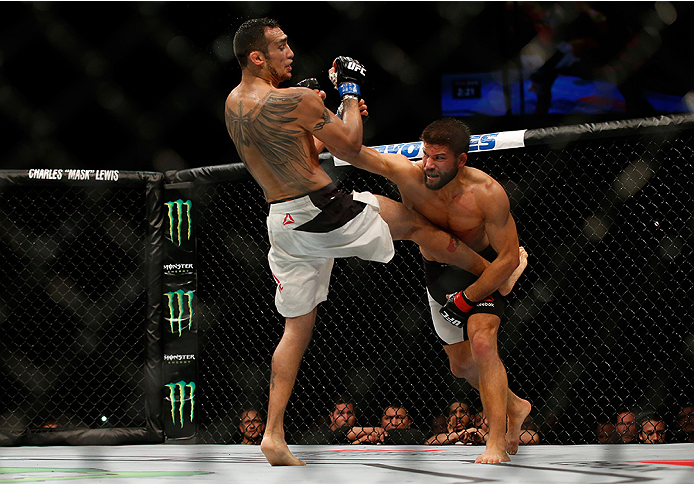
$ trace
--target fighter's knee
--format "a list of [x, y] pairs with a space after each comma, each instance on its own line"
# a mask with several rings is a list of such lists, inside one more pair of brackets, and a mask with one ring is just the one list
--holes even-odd
[[468, 332], [470, 343], [470, 349], [474, 360], [478, 361], [498, 356], [497, 343], [497, 337], [500, 320], [498, 317], [490, 314], [477, 314], [470, 317], [468, 321]]
[[391, 234], [394, 240], [413, 240], [417, 237], [416, 233], [423, 228], [425, 221], [421, 215], [400, 203], [381, 196], [377, 196], [381, 207], [381, 216], [389, 226]]
[[405, 209], [406, 211], [403, 220], [405, 222], [401, 230], [402, 240], [408, 240], [413, 241], [419, 238], [418, 235], [427, 226], [423, 218], [411, 210]]
[[404, 224], [399, 231], [399, 240], [415, 241], [417, 230], [413, 225], [409, 224]]
[[498, 357], [496, 341], [491, 335], [485, 334], [480, 334], [471, 341], [471, 350], [473, 358], [476, 362], [488, 361], [489, 360]]

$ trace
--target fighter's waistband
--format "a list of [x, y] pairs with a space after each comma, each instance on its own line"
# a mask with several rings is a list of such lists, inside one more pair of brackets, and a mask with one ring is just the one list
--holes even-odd
[[316, 191], [303, 195], [286, 199], [270, 202], [270, 213], [282, 213], [307, 207], [314, 206], [320, 209], [324, 207], [330, 200], [334, 199], [336, 194], [342, 190], [333, 183], [331, 183]]

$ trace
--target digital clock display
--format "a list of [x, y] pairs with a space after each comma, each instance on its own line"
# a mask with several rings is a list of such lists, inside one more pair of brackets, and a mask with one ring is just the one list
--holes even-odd
[[457, 79], [452, 81], [452, 94], [454, 99], [477, 99], [481, 98], [481, 84], [480, 80], [474, 79]]

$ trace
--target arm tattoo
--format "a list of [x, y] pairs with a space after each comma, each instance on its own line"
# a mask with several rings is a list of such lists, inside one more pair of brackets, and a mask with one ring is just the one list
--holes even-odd
[[455, 252], [460, 245], [460, 242], [458, 238], [452, 235], [451, 234], [449, 244], [447, 248], [447, 251], [451, 253]]
[[[301, 142], [302, 131], [297, 129], [288, 129], [281, 126], [297, 119], [288, 115], [296, 109], [302, 99], [302, 94], [271, 91], [249, 112], [244, 112], [243, 102], [239, 102], [235, 113], [229, 106], [225, 110], [225, 120], [228, 131], [244, 164], [248, 167], [247, 158], [248, 150], [252, 147], [258, 151], [263, 159], [273, 170], [279, 179], [291, 187], [306, 188], [306, 173], [312, 173], [308, 156]], [[302, 169], [303, 173], [296, 168]]]
[[327, 108], [323, 111], [322, 117], [322, 121], [316, 124], [315, 128], [314, 126], [314, 131], [318, 131], [322, 129], [325, 125], [330, 123], [331, 121], [330, 122], [329, 112]]

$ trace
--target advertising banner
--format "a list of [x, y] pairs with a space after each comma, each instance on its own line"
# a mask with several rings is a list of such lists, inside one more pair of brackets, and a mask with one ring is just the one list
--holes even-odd
[[187, 439], [196, 436], [198, 417], [198, 396], [196, 387], [197, 375], [198, 331], [196, 310], [197, 304], [196, 293], [197, 289], [195, 225], [195, 214], [191, 183], [177, 183], [166, 186], [164, 193], [163, 216], [164, 228], [163, 276], [162, 312], [163, 316], [163, 346], [164, 350], [162, 375], [164, 405], [163, 410], [163, 428], [168, 439]]

